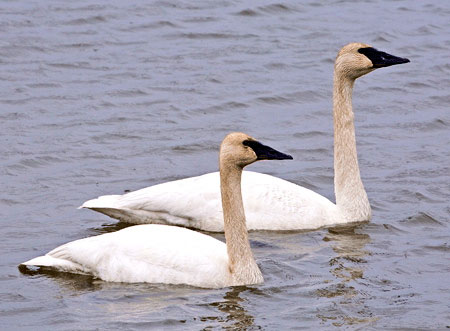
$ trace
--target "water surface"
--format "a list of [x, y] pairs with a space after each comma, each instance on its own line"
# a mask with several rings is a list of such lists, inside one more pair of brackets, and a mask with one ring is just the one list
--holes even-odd
[[[153, 1], [147, 4], [137, 1], [18, 1], [0, 3], [0, 174], [2, 189], [0, 196], [0, 285], [0, 323], [2, 329], [92, 330], [97, 329], [212, 329], [231, 328], [277, 330], [345, 327], [352, 329], [443, 329], [450, 326], [449, 202], [450, 198], [450, 62], [450, 5], [445, 1], [380, 0], [328, 1]], [[265, 172], [305, 186], [334, 200], [333, 181], [331, 94], [333, 61], [339, 48], [351, 41], [365, 42], [387, 52], [410, 59], [412, 63], [379, 70], [356, 81], [354, 101], [359, 159], [362, 177], [373, 208], [372, 222], [306, 232], [251, 232], [251, 243], [266, 280], [263, 285], [209, 290], [180, 286], [140, 284], [111, 284], [83, 276], [56, 274], [21, 274], [16, 265], [68, 241], [117, 230], [124, 226], [105, 216], [89, 211], [75, 209], [84, 201], [104, 194], [118, 194], [150, 185], [217, 170], [218, 144], [229, 131], [243, 131], [278, 149], [294, 155], [294, 162], [263, 162], [250, 166], [251, 170]]]

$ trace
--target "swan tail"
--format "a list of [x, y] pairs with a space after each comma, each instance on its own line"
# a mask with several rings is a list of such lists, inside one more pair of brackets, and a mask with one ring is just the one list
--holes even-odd
[[[118, 220], [125, 223], [136, 224], [159, 224], [176, 225], [185, 227], [189, 227], [191, 226], [189, 218], [178, 217], [164, 212], [156, 212], [136, 209], [118, 208], [92, 207], [83, 207], [99, 212], [114, 219]], [[209, 230], [212, 231], [217, 231], [215, 230]]]
[[78, 209], [82, 209], [84, 208], [96, 211], [115, 219], [128, 223], [140, 223], [136, 221], [136, 213], [133, 209], [121, 208], [119, 202], [120, 195], [104, 195], [106, 196], [101, 196], [95, 199], [89, 200], [83, 203]]
[[104, 208], [113, 208], [117, 205], [120, 195], [104, 195], [106, 196], [101, 196], [95, 199], [92, 199], [85, 202], [79, 207], [77, 208], [80, 209], [84, 208], [91, 209], [95, 209], [93, 210]]
[[136, 211], [127, 209], [112, 208], [96, 207], [90, 207], [88, 208], [95, 211], [101, 213], [112, 218], [126, 223], [137, 224], [157, 223], [156, 221], [152, 222], [150, 217], [145, 217], [148, 215], [139, 215], [141, 214], [145, 214], [145, 212]]
[[187, 217], [172, 215], [169, 212], [148, 210], [140, 208], [136, 209], [127, 207], [121, 199], [124, 196], [116, 195], [106, 195], [95, 199], [89, 200], [82, 204], [78, 209], [86, 208], [100, 213], [123, 222], [133, 224], [162, 224], [177, 225], [187, 227], [191, 226], [190, 221], [190, 217]]
[[24, 262], [19, 265], [19, 269], [23, 268], [27, 269], [31, 267], [46, 267], [54, 269], [61, 271], [76, 272], [81, 272], [83, 268], [80, 268], [80, 265], [68, 260], [53, 257], [48, 255], [43, 255], [45, 256], [40, 256]]

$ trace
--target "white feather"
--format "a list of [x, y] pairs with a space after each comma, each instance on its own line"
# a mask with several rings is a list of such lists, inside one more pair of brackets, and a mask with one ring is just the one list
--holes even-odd
[[150, 224], [129, 227], [116, 232], [78, 240], [59, 246], [45, 255], [29, 260], [21, 265], [51, 267], [61, 271], [74, 273], [89, 274], [106, 281], [131, 283], [138, 282], [178, 284], [187, 284], [198, 287], [213, 288], [228, 286], [231, 282], [231, 274], [229, 270], [226, 246], [223, 242], [209, 236], [187, 229], [162, 225]]
[[[200, 176], [169, 182], [149, 187], [122, 195], [110, 195], [87, 201], [81, 207], [95, 210], [125, 222], [134, 223], [159, 223], [179, 225], [209, 231], [223, 232], [223, 219], [219, 183], [219, 171]], [[339, 219], [336, 205], [324, 197], [310, 190], [282, 179], [264, 174], [244, 170], [242, 178], [242, 191], [248, 230], [277, 230], [310, 229], [346, 221], [345, 219]]]

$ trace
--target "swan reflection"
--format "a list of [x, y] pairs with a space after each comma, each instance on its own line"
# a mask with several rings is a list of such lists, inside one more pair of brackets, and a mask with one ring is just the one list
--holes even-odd
[[[225, 317], [219, 316], [204, 316], [199, 319], [204, 322], [209, 321], [214, 321], [219, 322], [222, 328], [236, 330], [245, 330], [262, 329], [254, 324], [254, 317], [243, 307], [246, 300], [240, 297], [240, 294], [246, 291], [255, 292], [259, 292], [259, 290], [255, 288], [250, 288], [246, 286], [237, 286], [232, 288], [224, 294], [223, 300], [210, 303], [207, 305], [216, 308], [221, 312], [225, 314]], [[208, 326], [203, 329], [207, 329], [210, 327]]]
[[322, 241], [329, 242], [333, 252], [337, 254], [329, 260], [330, 272], [334, 277], [334, 280], [329, 281], [325, 286], [317, 291], [318, 295], [332, 301], [334, 308], [326, 314], [320, 313], [316, 316], [324, 321], [331, 321], [334, 326], [352, 325], [369, 323], [379, 319], [370, 310], [365, 303], [366, 298], [364, 294], [359, 288], [359, 280], [364, 278], [365, 265], [367, 262], [366, 257], [371, 253], [364, 247], [372, 241], [368, 234], [362, 232], [363, 227], [359, 224], [350, 224], [352, 225], [338, 226], [329, 228]]
[[354, 232], [360, 227], [357, 225], [352, 225], [348, 225], [329, 228], [327, 233], [322, 240], [333, 243], [331, 245], [333, 250], [337, 255], [330, 260], [331, 272], [335, 277], [347, 281], [363, 277], [363, 267], [360, 265], [366, 263], [365, 256], [370, 253], [364, 248], [370, 241], [370, 237], [368, 234]]

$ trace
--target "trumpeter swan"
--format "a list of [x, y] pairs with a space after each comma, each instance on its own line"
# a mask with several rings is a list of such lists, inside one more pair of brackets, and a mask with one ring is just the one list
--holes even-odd
[[219, 160], [220, 166], [220, 184], [226, 244], [210, 236], [180, 227], [152, 224], [132, 226], [119, 231], [74, 241], [56, 248], [45, 255], [23, 263], [22, 266], [35, 266], [55, 268], [60, 271], [89, 274], [106, 281], [123, 282], [145, 282], [152, 283], [185, 284], [200, 287], [211, 288], [262, 283], [263, 277], [254, 259], [249, 243], [241, 191], [241, 174], [244, 167], [258, 160], [272, 160], [293, 159], [289, 156], [260, 143], [243, 133], [232, 133], [227, 136], [221, 144]]
[[[247, 218], [247, 226], [249, 230], [285, 230], [312, 229], [334, 224], [371, 220], [371, 210], [366, 193], [361, 180], [357, 157], [354, 124], [354, 115], [352, 109], [352, 93], [354, 82], [357, 78], [379, 68], [409, 62], [408, 59], [397, 57], [377, 50], [367, 44], [352, 43], [343, 47], [339, 52], [336, 59], [334, 69], [333, 110], [334, 118], [334, 160], [336, 205], [324, 197], [308, 189], [275, 177], [259, 173], [245, 171], [242, 179], [243, 195]], [[137, 224], [150, 223], [164, 223], [184, 226], [209, 231], [223, 231], [223, 221], [221, 213], [220, 195], [218, 190], [219, 174], [215, 172], [200, 176], [160, 184], [122, 195], [107, 195], [86, 202], [79, 208], [89, 208], [125, 222]]]

